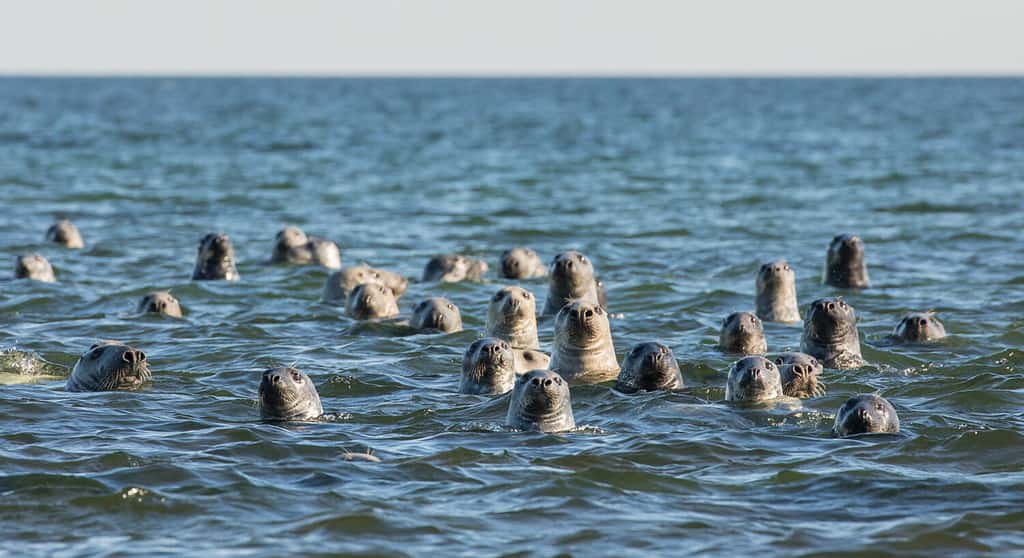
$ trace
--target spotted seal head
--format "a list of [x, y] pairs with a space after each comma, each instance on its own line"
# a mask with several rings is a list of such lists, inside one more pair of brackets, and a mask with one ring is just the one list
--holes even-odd
[[892, 333], [892, 337], [895, 341], [910, 343], [924, 343], [944, 338], [946, 334], [944, 326], [935, 316], [933, 312], [913, 312], [904, 316]]
[[361, 320], [382, 319], [396, 317], [399, 313], [397, 300], [392, 291], [386, 285], [375, 283], [364, 283], [356, 287], [347, 298], [346, 307], [346, 314], [354, 319]]
[[330, 269], [341, 269], [341, 255], [337, 244], [329, 240], [317, 237], [307, 236], [300, 228], [289, 226], [277, 233], [275, 246], [270, 260], [274, 263], [287, 263], [303, 265], [312, 264], [318, 264]]
[[144, 296], [140, 301], [137, 308], [138, 313], [155, 313], [177, 318], [182, 318], [182, 310], [179, 301], [168, 291], [152, 291]]
[[414, 308], [410, 322], [410, 326], [418, 330], [437, 330], [447, 333], [461, 331], [463, 327], [460, 311], [458, 307], [447, 299], [439, 297], [432, 297], [418, 303]]
[[660, 343], [654, 342], [636, 344], [626, 355], [623, 361], [619, 375], [614, 388], [622, 393], [634, 393], [640, 391], [675, 390], [683, 387], [683, 381], [678, 364], [670, 348]]
[[791, 397], [804, 398], [821, 396], [825, 394], [825, 385], [819, 380], [824, 368], [820, 362], [812, 356], [801, 352], [785, 352], [776, 356], [774, 360], [779, 369], [784, 394]]
[[587, 257], [576, 251], [566, 251], [555, 256], [550, 267], [548, 296], [543, 310], [542, 315], [555, 315], [567, 304], [575, 300], [582, 300], [588, 302], [599, 303], [593, 265]]
[[761, 356], [747, 356], [737, 361], [730, 367], [726, 387], [725, 400], [730, 401], [756, 402], [774, 399], [784, 396], [779, 370], [771, 361]]
[[828, 248], [823, 280], [824, 284], [841, 288], [869, 288], [869, 281], [865, 258], [864, 244], [860, 237], [854, 235], [842, 234], [833, 238]]
[[848, 399], [840, 408], [837, 413], [832, 431], [835, 436], [844, 437], [868, 433], [898, 433], [900, 428], [900, 422], [895, 409], [893, 405], [883, 397], [872, 394], [859, 394]]
[[840, 297], [829, 297], [816, 300], [811, 304], [806, 317], [801, 342], [801, 351], [820, 360], [823, 366], [830, 368], [853, 368], [863, 364], [854, 308], [848, 304]]
[[522, 349], [539, 349], [536, 313], [536, 300], [530, 291], [516, 286], [508, 286], [499, 290], [493, 296], [489, 305], [486, 324], [486, 335], [509, 341], [513, 348]]
[[424, 269], [422, 281], [458, 282], [465, 280], [479, 281], [489, 268], [488, 264], [482, 260], [470, 258], [462, 255], [452, 254], [434, 256], [429, 260]]
[[20, 279], [27, 279], [45, 282], [56, 282], [56, 278], [51, 264], [43, 256], [33, 253], [21, 256], [15, 259], [15, 264], [14, 277]]
[[350, 292], [362, 283], [378, 283], [389, 287], [397, 298], [401, 297], [407, 289], [408, 283], [407, 279], [396, 273], [375, 268], [365, 264], [355, 265], [331, 273], [325, 282], [323, 294], [323, 300], [329, 302], [345, 302]]
[[501, 278], [518, 279], [529, 279], [543, 277], [547, 276], [547, 268], [539, 256], [534, 250], [524, 247], [515, 247], [502, 253], [501, 257], [500, 274]]
[[296, 368], [282, 366], [269, 369], [263, 372], [258, 390], [258, 404], [262, 419], [272, 421], [308, 421], [316, 419], [324, 414], [320, 398], [316, 388], [309, 376]]
[[798, 310], [795, 280], [795, 273], [784, 258], [764, 264], [759, 269], [756, 281], [756, 312], [758, 317], [765, 321], [791, 323], [800, 321], [800, 315]]
[[491, 337], [487, 337], [474, 341], [465, 352], [463, 358], [459, 392], [465, 394], [498, 395], [511, 391], [515, 383], [516, 372], [515, 367], [515, 358], [512, 347], [507, 341]]
[[548, 370], [533, 370], [517, 377], [512, 393], [506, 421], [507, 426], [522, 430], [548, 432], [560, 432], [574, 429], [575, 425], [568, 384], [558, 373]]
[[236, 281], [240, 279], [235, 262], [235, 253], [230, 238], [225, 234], [218, 234], [210, 233], [203, 237], [199, 243], [196, 262], [192, 278], [194, 280], [221, 280]]
[[620, 371], [611, 335], [607, 313], [598, 303], [576, 300], [564, 306], [555, 318], [554, 335], [550, 368], [556, 371], [566, 380], [573, 383], [596, 383], [616, 378]]
[[46, 233], [46, 240], [63, 246], [72, 249], [80, 249], [84, 247], [84, 243], [79, 230], [69, 219], [61, 219], [49, 227]]
[[521, 374], [531, 370], [542, 369], [548, 369], [550, 364], [550, 355], [541, 351], [533, 349], [519, 349], [513, 348], [513, 352], [515, 357], [515, 367], [516, 373]]
[[130, 390], [139, 388], [152, 377], [145, 354], [129, 346], [116, 341], [104, 341], [93, 345], [80, 357], [74, 366], [65, 387], [66, 390], [75, 392], [94, 391]]
[[735, 312], [723, 319], [720, 333], [719, 346], [722, 351], [728, 353], [750, 355], [767, 353], [767, 345], [761, 320], [751, 312]]

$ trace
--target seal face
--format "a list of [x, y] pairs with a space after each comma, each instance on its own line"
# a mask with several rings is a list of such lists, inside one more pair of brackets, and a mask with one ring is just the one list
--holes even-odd
[[375, 283], [364, 283], [356, 287], [347, 299], [346, 308], [346, 314], [354, 319], [361, 320], [379, 319], [395, 317], [399, 314], [399, 310], [396, 299], [392, 291], [384, 285]]
[[366, 283], [376, 283], [385, 285], [391, 289], [397, 299], [407, 290], [408, 281], [399, 274], [371, 267], [365, 264], [361, 264], [339, 270], [330, 274], [325, 282], [323, 300], [329, 302], [345, 302], [348, 296], [358, 285]]
[[437, 297], [432, 297], [418, 303], [414, 309], [410, 322], [410, 326], [418, 330], [439, 330], [446, 333], [461, 331], [463, 326], [460, 312], [458, 307], [445, 298]]
[[93, 345], [80, 357], [74, 366], [64, 389], [71, 392], [96, 391], [131, 390], [139, 388], [152, 377], [145, 354], [117, 341], [104, 341]]
[[801, 351], [820, 360], [825, 367], [834, 368], [851, 368], [863, 365], [858, 332], [856, 326], [855, 310], [840, 297], [830, 297], [816, 300], [812, 303], [805, 320], [801, 344]]
[[555, 256], [550, 267], [550, 271], [548, 295], [542, 315], [555, 315], [568, 303], [575, 300], [581, 300], [598, 304], [599, 302], [593, 265], [587, 257], [576, 251], [566, 251]]
[[52, 267], [48, 261], [43, 256], [33, 253], [17, 257], [15, 263], [14, 277], [46, 282], [56, 282], [56, 278]]
[[84, 243], [79, 230], [69, 219], [61, 219], [49, 227], [46, 233], [46, 240], [52, 242], [59, 244], [71, 249], [80, 249], [84, 247]]
[[550, 364], [550, 356], [542, 351], [531, 349], [519, 349], [513, 348], [513, 352], [515, 357], [515, 370], [517, 374], [521, 374], [531, 370], [542, 369], [548, 369]]
[[760, 319], [770, 322], [800, 322], [800, 317], [798, 309], [795, 282], [795, 273], [784, 258], [775, 261], [763, 264], [759, 270], [756, 281], [756, 313]]
[[723, 321], [720, 333], [719, 347], [725, 353], [750, 355], [767, 353], [767, 345], [761, 321], [757, 316], [749, 312], [735, 312], [726, 317]]
[[848, 399], [840, 408], [837, 413], [832, 431], [835, 436], [844, 437], [868, 433], [898, 433], [900, 428], [900, 422], [895, 409], [891, 403], [881, 396], [870, 394], [859, 394]]
[[501, 259], [500, 275], [502, 278], [517, 279], [529, 279], [543, 277], [547, 276], [547, 269], [540, 257], [534, 250], [524, 247], [516, 247], [502, 252]]
[[511, 347], [508, 342], [491, 337], [474, 341], [463, 355], [462, 370], [459, 392], [465, 394], [498, 395], [511, 391], [515, 383], [515, 356]]
[[683, 388], [683, 380], [676, 360], [670, 348], [660, 343], [654, 342], [636, 344], [626, 355], [623, 361], [619, 375], [614, 388], [622, 393], [633, 393], [641, 391], [671, 390]]
[[182, 318], [182, 310], [179, 301], [167, 291], [154, 291], [145, 295], [138, 304], [137, 311], [140, 313], [156, 313], [176, 318]]
[[422, 281], [458, 282], [465, 280], [471, 280], [476, 281], [481, 279], [483, 275], [489, 268], [488, 264], [482, 260], [474, 259], [462, 255], [450, 254], [434, 256], [429, 260], [424, 269]]
[[905, 315], [892, 333], [892, 337], [895, 341], [910, 343], [924, 343], [944, 338], [946, 334], [944, 326], [931, 312], [916, 312]]
[[323, 408], [316, 388], [308, 375], [293, 367], [274, 367], [263, 372], [258, 391], [258, 403], [262, 419], [274, 421], [307, 421], [314, 420], [323, 415]]
[[203, 237], [199, 243], [196, 262], [192, 278], [194, 280], [221, 280], [236, 281], [240, 279], [235, 263], [235, 254], [232, 244], [228, 235], [210, 233]]
[[568, 383], [558, 374], [549, 370], [533, 370], [517, 377], [510, 400], [510, 405], [506, 420], [507, 426], [522, 430], [548, 432], [561, 432], [575, 428]]
[[615, 378], [620, 371], [614, 348], [607, 313], [595, 302], [576, 300], [564, 306], [555, 317], [553, 346], [550, 368], [556, 371], [567, 381], [575, 383], [595, 383]]
[[330, 269], [341, 269], [341, 258], [340, 251], [336, 243], [322, 238], [307, 236], [300, 228], [290, 226], [283, 229], [277, 233], [275, 245], [271, 259], [272, 263], [288, 263], [301, 265], [318, 264]]
[[536, 303], [531, 292], [520, 287], [511, 286], [500, 289], [492, 298], [488, 308], [486, 331], [486, 335], [508, 341], [514, 349], [539, 349], [536, 314]]
[[819, 381], [824, 367], [815, 357], [799, 352], [786, 352], [778, 355], [774, 360], [779, 369], [784, 394], [791, 397], [804, 398], [821, 396], [825, 394], [825, 385]]
[[747, 356], [737, 361], [730, 367], [726, 387], [725, 400], [730, 401], [759, 402], [782, 397], [783, 391], [778, 368], [769, 360], [761, 356]]
[[828, 249], [824, 273], [823, 282], [828, 285], [841, 288], [869, 288], [869, 279], [864, 254], [864, 244], [860, 237], [846, 234], [842, 234], [833, 238]]

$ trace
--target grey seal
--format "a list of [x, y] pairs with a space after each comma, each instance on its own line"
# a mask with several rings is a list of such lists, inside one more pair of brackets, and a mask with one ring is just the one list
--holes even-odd
[[539, 349], [536, 313], [536, 303], [535, 298], [530, 291], [517, 286], [509, 286], [501, 289], [494, 294], [489, 305], [486, 324], [486, 335], [508, 341], [514, 349]]
[[60, 219], [49, 227], [46, 233], [46, 240], [54, 243], [59, 244], [71, 249], [80, 249], [84, 247], [84, 243], [79, 230], [69, 219]]
[[375, 283], [364, 283], [356, 287], [347, 299], [346, 308], [346, 314], [355, 319], [360, 320], [383, 319], [398, 316], [399, 312], [397, 301], [391, 289], [384, 285]]
[[636, 344], [625, 356], [614, 389], [624, 393], [634, 393], [640, 391], [675, 390], [683, 387], [683, 381], [678, 364], [670, 348], [660, 343], [654, 342]]
[[45, 257], [38, 254], [33, 253], [21, 256], [15, 259], [15, 264], [14, 277], [46, 282], [56, 282], [56, 277], [52, 267]]
[[817, 359], [810, 355], [799, 352], [786, 352], [777, 355], [773, 362], [779, 367], [784, 394], [791, 397], [804, 398], [821, 396], [825, 394], [825, 385], [819, 380], [823, 370], [823, 366]]
[[506, 419], [507, 426], [522, 430], [548, 432], [560, 432], [574, 429], [575, 425], [568, 384], [558, 373], [548, 370], [533, 370], [517, 377], [510, 400], [510, 404]]
[[620, 371], [613, 344], [607, 313], [595, 302], [576, 300], [564, 306], [555, 318], [553, 344], [550, 368], [556, 371], [567, 381], [575, 383], [596, 383], [615, 378]]
[[437, 330], [447, 333], [461, 331], [463, 326], [459, 308], [448, 300], [440, 297], [432, 297], [418, 303], [414, 308], [410, 323], [411, 327], [418, 330]]
[[893, 405], [883, 397], [872, 394], [859, 394], [848, 399], [840, 408], [837, 413], [832, 431], [835, 436], [844, 437], [868, 433], [898, 433], [900, 428], [900, 422], [896, 411]]
[[365, 264], [355, 265], [331, 273], [326, 280], [322, 297], [324, 301], [344, 303], [351, 291], [361, 284], [368, 283], [375, 283], [382, 284], [391, 289], [397, 299], [407, 290], [408, 280], [396, 273], [375, 268]]
[[488, 264], [482, 260], [470, 258], [462, 255], [448, 254], [432, 257], [425, 266], [422, 278], [423, 281], [457, 282], [465, 280], [479, 281], [489, 268]]
[[236, 281], [240, 279], [235, 262], [235, 254], [230, 238], [225, 234], [210, 233], [204, 236], [199, 243], [194, 271], [192, 276], [192, 280], [221, 280]]
[[531, 349], [519, 349], [513, 348], [513, 352], [515, 357], [515, 368], [517, 373], [524, 373], [531, 370], [542, 369], [548, 369], [550, 364], [550, 356], [542, 351]]
[[515, 367], [515, 356], [509, 342], [491, 337], [475, 340], [464, 353], [462, 364], [462, 370], [459, 391], [465, 394], [498, 395], [511, 391], [515, 383], [516, 372]]
[[728, 353], [749, 355], [766, 353], [767, 345], [761, 320], [751, 312], [735, 312], [723, 319], [720, 333], [719, 346], [722, 351]]
[[581, 300], [598, 304], [599, 300], [593, 265], [587, 257], [576, 251], [566, 251], [555, 256], [550, 267], [548, 296], [543, 310], [542, 315], [555, 315], [568, 303], [575, 300]]
[[76, 362], [66, 383], [65, 389], [72, 392], [126, 390], [138, 389], [152, 377], [145, 354], [129, 346], [116, 341], [103, 341], [91, 346]]
[[778, 322], [791, 323], [800, 321], [800, 316], [798, 308], [795, 281], [795, 273], [784, 258], [775, 261], [763, 264], [759, 269], [756, 281], [756, 313], [759, 318], [768, 322]]
[[823, 278], [823, 283], [832, 286], [842, 288], [869, 288], [869, 279], [865, 259], [864, 243], [859, 236], [845, 234], [835, 236], [828, 247]]
[[846, 303], [841, 297], [830, 297], [816, 300], [812, 303], [805, 320], [801, 343], [801, 351], [820, 360], [825, 367], [834, 368], [853, 368], [863, 364], [854, 308]]
[[747, 356], [735, 362], [729, 369], [725, 397], [726, 401], [757, 402], [780, 398], [784, 395], [779, 370], [771, 361], [761, 356]]
[[183, 314], [179, 301], [168, 291], [152, 291], [144, 296], [140, 301], [137, 308], [138, 313], [155, 313], [177, 318], [181, 318]]
[[282, 366], [269, 369], [263, 372], [258, 389], [258, 405], [262, 419], [272, 421], [310, 421], [321, 417], [324, 413], [318, 392], [309, 376], [296, 368]]
[[539, 256], [534, 250], [524, 247], [516, 247], [502, 252], [499, 277], [513, 279], [531, 279], [547, 276], [547, 268]]
[[891, 336], [895, 341], [910, 343], [924, 343], [944, 338], [946, 334], [944, 326], [935, 316], [933, 312], [913, 312], [904, 316], [894, 330]]
[[341, 255], [337, 244], [329, 240], [307, 235], [297, 227], [289, 226], [278, 232], [276, 236], [271, 262], [276, 263], [287, 263], [303, 265], [318, 264], [329, 269], [341, 269]]

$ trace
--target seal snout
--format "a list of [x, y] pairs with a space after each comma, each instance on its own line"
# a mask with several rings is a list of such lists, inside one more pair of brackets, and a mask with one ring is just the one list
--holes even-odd
[[134, 349], [130, 349], [123, 352], [121, 357], [123, 361], [133, 366], [141, 364], [146, 361], [146, 356], [144, 352]]

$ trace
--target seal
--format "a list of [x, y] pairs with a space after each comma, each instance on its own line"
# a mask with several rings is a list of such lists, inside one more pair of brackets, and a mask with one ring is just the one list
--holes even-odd
[[735, 312], [723, 319], [720, 333], [719, 346], [722, 351], [730, 354], [757, 355], [766, 353], [767, 345], [761, 321], [757, 316], [749, 312]]
[[346, 315], [358, 320], [365, 320], [391, 318], [400, 314], [396, 299], [392, 291], [384, 285], [375, 283], [364, 283], [356, 287], [348, 298], [346, 305]]
[[531, 279], [547, 276], [547, 269], [540, 257], [534, 250], [526, 247], [517, 247], [504, 251], [501, 256], [500, 277], [511, 279]]
[[506, 419], [507, 426], [521, 430], [547, 432], [560, 432], [575, 429], [575, 423], [571, 405], [571, 399], [568, 384], [559, 374], [549, 370], [533, 370], [517, 377], [511, 396], [509, 409]]
[[856, 322], [855, 310], [840, 297], [830, 297], [816, 300], [812, 303], [805, 320], [801, 343], [801, 351], [820, 360], [826, 368], [851, 368], [861, 366], [863, 362]]
[[581, 300], [598, 304], [599, 302], [593, 265], [587, 257], [576, 251], [566, 251], [555, 256], [551, 263], [548, 294], [542, 315], [555, 315], [568, 303], [575, 300]]
[[515, 367], [515, 357], [512, 349], [508, 342], [491, 337], [486, 337], [473, 342], [465, 352], [463, 358], [459, 392], [465, 394], [498, 395], [511, 391], [515, 383], [516, 372]]
[[79, 230], [69, 219], [60, 219], [49, 227], [46, 233], [46, 240], [63, 246], [72, 249], [80, 249], [84, 248], [84, 243]]
[[271, 259], [271, 263], [288, 263], [302, 265], [317, 264], [330, 269], [341, 269], [341, 255], [337, 244], [329, 240], [317, 237], [308, 236], [299, 228], [289, 225], [277, 233], [276, 240]]
[[437, 297], [432, 297], [418, 303], [414, 308], [410, 322], [410, 326], [418, 330], [439, 330], [445, 333], [461, 331], [463, 326], [460, 312], [458, 307], [445, 298]]
[[326, 280], [322, 297], [324, 301], [329, 302], [344, 303], [350, 292], [362, 283], [376, 283], [385, 285], [391, 289], [397, 299], [407, 290], [408, 280], [396, 273], [374, 268], [365, 264], [355, 265], [331, 273]]
[[791, 397], [804, 398], [821, 396], [825, 394], [825, 385], [819, 381], [824, 367], [818, 360], [807, 354], [799, 352], [786, 352], [778, 355], [774, 360], [779, 369], [784, 394]]
[[531, 292], [520, 287], [510, 286], [501, 289], [494, 294], [489, 305], [486, 324], [486, 335], [508, 341], [513, 348], [520, 349], [539, 349], [539, 343], [536, 314], [536, 302]]
[[725, 397], [726, 401], [758, 402], [776, 399], [784, 395], [778, 368], [769, 360], [761, 356], [747, 356], [735, 362], [729, 369]]
[[900, 429], [900, 422], [895, 409], [893, 405], [883, 397], [872, 394], [859, 394], [848, 399], [840, 408], [837, 413], [832, 431], [833, 435], [839, 437], [845, 437], [868, 433], [897, 433]]
[[515, 367], [516, 373], [521, 374], [531, 370], [541, 369], [545, 369], [549, 368], [550, 362], [550, 356], [542, 351], [531, 349], [519, 349], [513, 348], [513, 352], [515, 357]]
[[192, 278], [194, 280], [219, 280], [238, 281], [240, 277], [236, 269], [234, 248], [228, 235], [210, 233], [203, 237], [199, 243], [196, 262]]
[[935, 316], [933, 312], [913, 312], [904, 316], [894, 330], [891, 336], [896, 342], [913, 343], [924, 343], [944, 338], [946, 334], [944, 326]]
[[670, 348], [658, 342], [648, 342], [635, 345], [625, 356], [614, 389], [623, 393], [635, 393], [639, 391], [673, 390], [683, 388], [683, 381], [678, 364]]
[[607, 292], [604, 281], [598, 278], [595, 278], [595, 289], [598, 301], [598, 302], [606, 311], [608, 308]]
[[139, 303], [137, 309], [138, 313], [155, 313], [177, 318], [182, 318], [182, 310], [179, 301], [167, 291], [152, 291], [144, 296]]
[[566, 380], [573, 383], [596, 383], [616, 378], [620, 371], [613, 344], [607, 313], [595, 302], [576, 300], [564, 306], [555, 317], [553, 346], [550, 368], [556, 371]]
[[864, 254], [864, 244], [860, 237], [846, 234], [842, 234], [833, 238], [828, 248], [823, 278], [823, 283], [831, 286], [850, 289], [855, 288], [861, 289], [869, 287], [869, 279]]
[[95, 391], [130, 390], [137, 389], [151, 379], [151, 373], [144, 353], [117, 341], [103, 341], [91, 346], [78, 360], [74, 366], [65, 386], [66, 391], [76, 392]]
[[776, 322], [791, 323], [800, 321], [800, 315], [798, 310], [795, 281], [795, 273], [784, 258], [761, 265], [756, 280], [756, 314], [762, 320], [769, 322]]
[[450, 254], [436, 256], [430, 259], [424, 269], [422, 281], [458, 282], [465, 280], [479, 281], [489, 268], [488, 264], [482, 260], [474, 259], [462, 255]]
[[56, 278], [51, 264], [42, 255], [31, 253], [16, 258], [15, 263], [14, 277], [17, 279], [27, 279], [45, 282], [56, 282]]
[[289, 366], [279, 366], [264, 371], [258, 388], [258, 403], [261, 419], [271, 421], [312, 421], [323, 415], [323, 409], [319, 395], [311, 379], [304, 372]]

